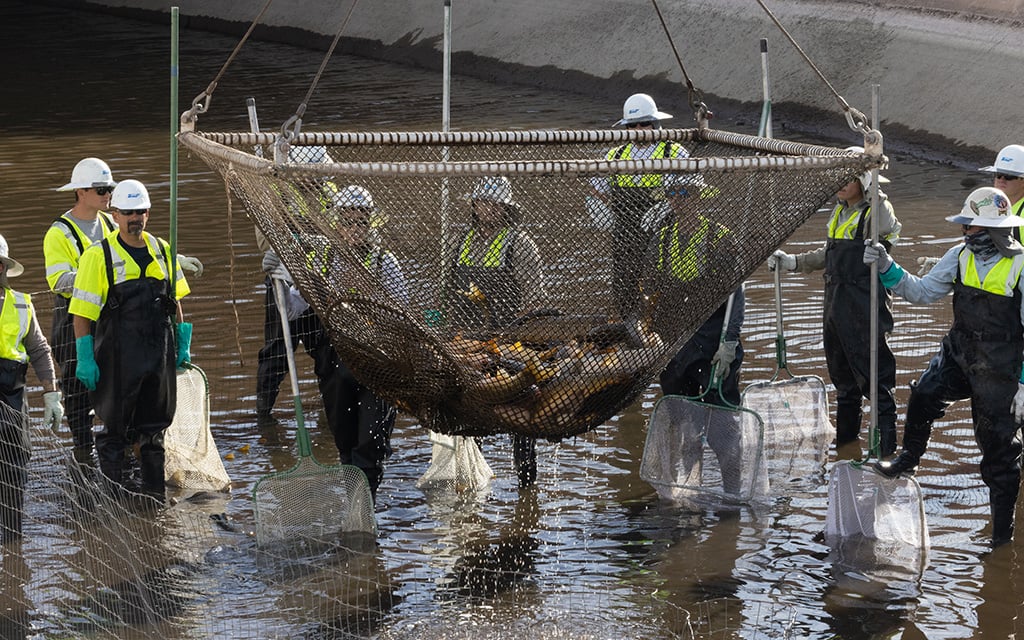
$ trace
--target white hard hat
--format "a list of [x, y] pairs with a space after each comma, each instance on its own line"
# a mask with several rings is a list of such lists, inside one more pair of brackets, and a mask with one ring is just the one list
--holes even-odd
[[[871, 171], [867, 171], [860, 175], [857, 179], [861, 186], [862, 192], [866, 195], [870, 193], [871, 187]], [[851, 146], [846, 148], [846, 151], [862, 154], [865, 154], [865, 149], [860, 146]], [[891, 183], [889, 179], [879, 173], [879, 185]]]
[[125, 211], [149, 209], [151, 206], [150, 198], [147, 189], [140, 181], [129, 179], [121, 182], [115, 187], [111, 199], [110, 206], [115, 209]]
[[289, 161], [293, 163], [315, 164], [330, 163], [333, 161], [328, 154], [326, 147], [321, 145], [314, 145], [312, 146], [292, 146], [289, 150]]
[[983, 187], [973, 191], [966, 199], [960, 214], [947, 217], [946, 220], [955, 223], [973, 226], [997, 228], [1020, 226], [1024, 225], [1024, 218], [1011, 214], [1011, 206], [1008, 198], [1003, 191], [993, 187]]
[[623, 108], [623, 117], [614, 126], [663, 120], [673, 118], [671, 114], [659, 111], [655, 102], [651, 96], [647, 94], [640, 93], [629, 96], [624, 103]]
[[0, 234], [0, 263], [3, 263], [7, 267], [6, 275], [9, 277], [15, 277], [21, 275], [24, 271], [23, 265], [9, 257], [9, 248], [6, 239]]
[[467, 200], [478, 200], [496, 202], [518, 208], [519, 204], [512, 199], [512, 186], [508, 178], [501, 176], [495, 177], [485, 177], [480, 179], [475, 185], [471, 193], [464, 196]]
[[1020, 145], [1008, 145], [998, 152], [994, 165], [983, 167], [979, 171], [1005, 174], [1017, 176], [1024, 176], [1024, 146]]
[[333, 196], [333, 206], [341, 208], [355, 208], [371, 210], [375, 210], [376, 208], [372, 195], [366, 188], [356, 185], [350, 185], [341, 190]]
[[108, 164], [98, 158], [88, 157], [78, 162], [73, 170], [70, 182], [56, 189], [56, 191], [72, 191], [80, 188], [84, 189], [107, 186], [112, 187], [117, 184], [112, 178], [112, 174]]

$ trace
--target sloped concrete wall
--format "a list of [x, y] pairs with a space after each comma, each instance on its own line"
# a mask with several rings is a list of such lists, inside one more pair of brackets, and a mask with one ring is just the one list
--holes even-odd
[[[851, 106], [870, 113], [870, 84], [880, 84], [882, 127], [906, 137], [925, 136], [950, 149], [995, 150], [1010, 142], [1024, 143], [1020, 104], [1024, 103], [1024, 25], [1024, 0], [924, 0], [889, 3], [852, 1], [766, 0], [768, 6], [837, 91]], [[625, 88], [678, 87], [682, 75], [650, 0], [453, 0], [453, 53], [464, 61], [456, 68], [502, 80], [553, 83], [599, 93], [614, 86], [617, 103]], [[769, 40], [774, 102], [804, 106], [808, 120], [838, 113], [837, 98], [803, 60], [755, 0], [660, 0], [659, 5], [694, 86], [713, 96], [743, 102], [760, 102], [759, 38]], [[388, 57], [427, 66], [440, 66], [443, 5], [442, 0], [365, 0], [357, 5], [346, 31], [346, 51]], [[301, 42], [309, 34], [308, 42], [322, 48], [348, 11], [351, 3], [325, 0], [291, 0], [273, 3], [261, 24], [277, 28], [259, 32], [260, 36]], [[204, 16], [211, 28], [244, 30], [264, 5], [264, 0], [102, 0], [88, 3], [132, 11], [167, 13], [172, 3], [192, 25], [201, 25]]]

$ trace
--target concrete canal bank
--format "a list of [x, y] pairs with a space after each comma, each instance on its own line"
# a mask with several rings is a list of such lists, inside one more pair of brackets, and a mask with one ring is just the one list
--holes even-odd
[[[985, 160], [1004, 144], [1024, 142], [1019, 106], [1024, 97], [1022, 27], [1024, 0], [918, 0], [888, 3], [847, 0], [765, 0], [769, 7], [841, 96], [853, 107], [870, 113], [870, 84], [880, 84], [882, 129], [892, 146], [919, 150], [933, 157], [947, 154]], [[676, 114], [678, 126], [688, 126], [687, 101], [678, 65], [651, 1], [643, 0], [453, 0], [453, 72], [508, 82], [553, 86], [609, 98], [609, 124], [626, 94], [638, 89], [649, 92]], [[756, 0], [660, 0], [659, 5], [692, 83], [706, 94], [706, 102], [722, 116], [715, 125], [724, 128], [758, 112], [751, 107], [761, 99], [759, 38], [768, 38], [777, 127], [851, 137], [833, 94], [783, 36]], [[340, 51], [430, 67], [441, 67], [443, 0], [369, 0], [356, 4]], [[166, 21], [170, 5], [179, 6], [184, 25], [191, 28], [242, 33], [264, 5], [264, 0], [102, 0], [98, 2], [54, 0], [60, 4]], [[255, 37], [325, 48], [352, 5], [324, 0], [292, 0], [271, 4]]]

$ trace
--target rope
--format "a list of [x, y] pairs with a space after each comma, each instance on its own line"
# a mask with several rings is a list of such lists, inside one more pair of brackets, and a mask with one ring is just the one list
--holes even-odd
[[846, 118], [848, 123], [852, 130], [862, 133], [866, 139], [873, 136], [875, 132], [870, 128], [867, 117], [860, 111], [851, 107], [813, 62], [773, 13], [765, 4], [763, 0], [756, 0], [769, 17], [828, 88], [836, 99]]
[[214, 90], [228, 68], [268, 9], [273, 0], [268, 0], [252, 22], [241, 39], [237, 44], [214, 79], [205, 90], [194, 98], [190, 109], [182, 114], [181, 120], [183, 127], [187, 124], [190, 129], [198, 114], [206, 113]]
[[680, 55], [661, 11], [656, 0], [651, 0], [653, 6], [657, 14], [659, 19], [687, 86], [690, 106], [694, 113], [695, 118], [702, 128], [707, 127], [707, 121], [713, 117], [713, 113], [709, 110], [703, 100], [703, 95], [701, 91], [694, 86], [685, 69]]
[[[291, 138], [300, 132], [302, 117], [330, 58], [331, 58], [343, 32], [347, 25], [359, 0], [353, 0], [351, 5], [316, 73], [306, 95], [293, 116], [288, 119], [282, 126], [282, 142], [286, 145]], [[289, 127], [294, 125], [294, 130], [289, 132]]]
[[235, 255], [233, 237], [232, 212], [233, 214], [232, 201], [232, 196], [229, 181], [225, 179], [224, 182], [227, 205], [227, 221], [228, 245], [231, 249], [229, 256], [230, 261], [229, 274], [229, 285], [230, 295], [232, 302], [232, 308], [235, 318], [235, 338], [236, 346], [239, 358], [239, 365], [245, 367], [245, 359], [240, 340], [240, 320], [238, 312], [238, 298], [235, 294]]

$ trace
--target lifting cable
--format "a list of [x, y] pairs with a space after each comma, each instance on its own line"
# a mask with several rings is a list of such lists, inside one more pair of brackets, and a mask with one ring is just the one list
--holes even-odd
[[237, 44], [220, 70], [208, 87], [194, 98], [190, 109], [181, 115], [182, 129], [194, 129], [194, 124], [198, 115], [207, 112], [212, 95], [218, 83], [245, 43], [270, 6], [273, 0], [268, 0], [252, 22], [243, 36]]
[[675, 57], [680, 70], [687, 85], [689, 101], [692, 110], [700, 128], [707, 128], [707, 121], [713, 117], [713, 113], [709, 110], [707, 106], [703, 101], [703, 93], [694, 86], [684, 67], [679, 53], [656, 0], [651, 0], [653, 6], [657, 14]]
[[[850, 106], [813, 62], [772, 12], [765, 4], [763, 0], [756, 0], [772, 21], [780, 30], [811, 68], [828, 88], [836, 99], [851, 129], [864, 134], [865, 149], [872, 145], [880, 145], [881, 141], [879, 133], [871, 128], [865, 115], [860, 111]], [[879, 147], [878, 153], [882, 153]]]
[[[318, 70], [314, 77], [307, 93], [294, 114], [283, 124], [281, 129], [282, 137], [278, 148], [286, 152], [288, 142], [299, 134], [304, 113], [321, 76], [338, 43], [343, 32], [348, 23], [359, 0], [353, 0], [345, 17], [336, 33], [332, 42], [322, 61]], [[293, 130], [288, 129], [294, 124]]]

